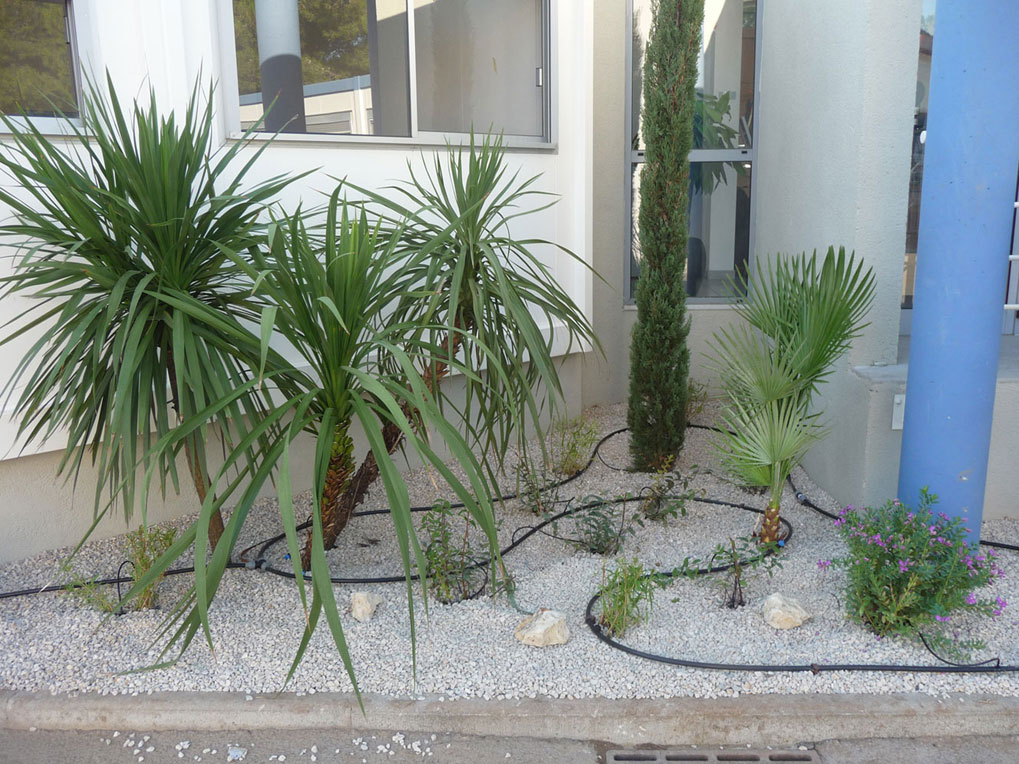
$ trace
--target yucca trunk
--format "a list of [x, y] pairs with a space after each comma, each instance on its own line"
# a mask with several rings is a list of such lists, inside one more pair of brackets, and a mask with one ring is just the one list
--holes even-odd
[[774, 500], [770, 500], [765, 511], [761, 528], [760, 541], [761, 544], [770, 544], [779, 542], [780, 524], [780, 506], [778, 501]]
[[[185, 456], [189, 472], [198, 497], [200, 506], [204, 505], [211, 484], [196, 456], [193, 437], [188, 437], [185, 441], [184, 446]], [[210, 517], [208, 528], [208, 534], [210, 551], [214, 551], [225, 529], [224, 522], [221, 511], [217, 508]], [[175, 364], [172, 350], [167, 350], [167, 372], [169, 376], [172, 398], [171, 405], [179, 417], [181, 411]]]
[[[352, 515], [352, 507], [347, 507], [341, 500], [349, 484], [354, 465], [353, 456], [353, 442], [349, 436], [349, 423], [343, 423], [337, 427], [334, 436], [322, 491], [320, 510], [325, 549], [329, 549], [333, 547], [339, 534], [347, 525]], [[305, 571], [310, 570], [310, 563], [313, 544], [313, 535], [309, 532], [302, 558], [302, 564]]]
[[[347, 484], [334, 509], [338, 521], [335, 527], [335, 532], [331, 533], [325, 528], [326, 522], [325, 508], [323, 505], [323, 520], [325, 549], [332, 549], [339, 534], [347, 524], [358, 506], [363, 502], [369, 490], [379, 476], [379, 466], [374, 452], [369, 450], [353, 478]], [[439, 382], [449, 373], [448, 363], [440, 361], [433, 364], [422, 376], [428, 391], [433, 394]], [[398, 425], [390, 421], [384, 425], [382, 431], [384, 444], [389, 454], [393, 454], [397, 449], [403, 440], [403, 434]], [[461, 338], [458, 332], [443, 343], [450, 355], [455, 356], [461, 345]], [[404, 415], [413, 422], [417, 414], [405, 402], [401, 407]], [[310, 546], [306, 549], [305, 556], [310, 560]]]

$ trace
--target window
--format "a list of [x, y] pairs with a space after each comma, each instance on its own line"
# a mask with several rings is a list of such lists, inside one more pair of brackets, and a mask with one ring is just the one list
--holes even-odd
[[548, 0], [324, 0], [300, 3], [295, 0], [234, 0], [234, 22], [242, 126], [254, 124], [272, 106], [265, 118], [265, 129], [275, 131], [408, 137], [417, 135], [495, 131], [542, 140], [548, 139], [547, 36]]
[[69, 4], [63, 0], [0, 0], [0, 113], [11, 115], [24, 114], [31, 117], [55, 117], [61, 112], [67, 116], [76, 116], [78, 112], [77, 85], [73, 54]]
[[[705, 13], [699, 61], [694, 130], [694, 147], [690, 154], [690, 186], [689, 231], [686, 278], [688, 294], [693, 298], [724, 299], [731, 298], [731, 280], [745, 276], [753, 246], [753, 168], [756, 155], [756, 125], [754, 117], [757, 94], [759, 7], [758, 0], [705, 0]], [[633, 300], [640, 264], [640, 250], [637, 226], [641, 169], [645, 158], [641, 130], [643, 52], [651, 27], [651, 0], [631, 0], [630, 69], [627, 165], [631, 236], [626, 271], [627, 298]]]

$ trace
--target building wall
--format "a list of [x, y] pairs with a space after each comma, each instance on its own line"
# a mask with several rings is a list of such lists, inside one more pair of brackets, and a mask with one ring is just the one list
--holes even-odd
[[[84, 67], [95, 74], [108, 70], [121, 99], [129, 100], [154, 88], [160, 108], [169, 111], [183, 107], [197, 77], [215, 81], [216, 142], [228, 142], [240, 125], [232, 35], [231, 0], [76, 0], [74, 7], [78, 47]], [[542, 146], [520, 144], [509, 151], [506, 163], [523, 177], [541, 175], [536, 188], [559, 196], [559, 204], [513, 225], [517, 238], [543, 238], [560, 243], [587, 260], [590, 256], [591, 68], [591, 12], [585, 0], [554, 0], [552, 28], [553, 144]], [[47, 548], [76, 543], [91, 520], [91, 475], [83, 475], [76, 490], [54, 478], [62, 444], [59, 435], [46, 444], [16, 444], [16, 426], [7, 410], [0, 414], [0, 498], [5, 533], [0, 542], [0, 561], [22, 557]], [[253, 170], [253, 180], [287, 173], [312, 172], [309, 176], [288, 189], [280, 201], [291, 210], [300, 202], [313, 206], [322, 202], [321, 191], [334, 188], [332, 177], [345, 177], [362, 186], [377, 187], [407, 176], [407, 161], [418, 162], [444, 147], [407, 140], [305, 136], [286, 136], [270, 146]], [[541, 251], [555, 277], [585, 310], [590, 311], [591, 276], [582, 266], [548, 246]], [[150, 519], [162, 519], [195, 509], [187, 488], [182, 497], [152, 506]], [[563, 368], [564, 385], [571, 407], [579, 409], [581, 385], [578, 360], [569, 360]], [[25, 305], [23, 299], [0, 304], [0, 323], [9, 320]], [[0, 358], [0, 379], [6, 379], [18, 358], [17, 347]], [[97, 529], [99, 537], [124, 531], [123, 519], [112, 518]], [[246, 148], [238, 161], [244, 161], [256, 148]]]
[[[878, 384], [867, 378], [867, 371], [896, 363], [920, 2], [801, 3], [796, 0], [762, 0], [762, 37], [756, 203], [756, 256], [825, 249], [832, 244], [854, 249], [875, 272], [877, 287], [870, 322], [848, 356], [839, 362], [820, 399], [833, 434], [808, 455], [805, 466], [820, 484], [844, 501], [877, 500], [894, 492], [898, 434], [890, 430], [893, 383]], [[622, 287], [628, 216], [621, 199], [626, 177], [625, 52], [628, 30], [624, 4], [611, 0], [595, 0], [595, 66], [594, 263], [608, 283], [595, 285], [595, 324], [608, 353], [604, 361], [588, 356], [584, 384], [584, 404], [625, 400], [629, 370], [628, 342], [636, 311], [624, 304]], [[691, 375], [702, 382], [714, 382], [703, 361], [715, 330], [736, 319], [729, 307], [691, 303]]]

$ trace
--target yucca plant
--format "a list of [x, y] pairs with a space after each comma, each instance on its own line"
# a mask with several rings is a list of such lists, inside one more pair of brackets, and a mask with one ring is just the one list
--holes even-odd
[[[405, 248], [397, 235], [386, 236], [339, 198], [339, 189], [331, 195], [322, 242], [309, 234], [300, 211], [270, 227], [268, 253], [254, 253], [251, 265], [242, 257], [235, 260], [272, 304], [262, 315], [262, 337], [268, 342], [272, 331], [298, 354], [309, 372], [290, 367], [275, 370], [288, 378], [286, 396], [246, 434], [252, 442], [262, 437], [269, 442], [257, 471], [251, 471], [243, 458], [244, 443], [239, 443], [213, 481], [216, 488], [236, 459], [236, 472], [252, 478], [231, 515], [221, 543], [208, 562], [196, 559], [195, 586], [171, 612], [166, 631], [176, 626], [165, 649], [185, 650], [201, 628], [212, 646], [207, 610], [229, 561], [229, 554], [260, 486], [276, 469], [280, 512], [295, 576], [307, 615], [306, 628], [290, 673], [297, 667], [323, 612], [351, 679], [356, 684], [328, 568], [324, 540], [329, 510], [354, 477], [352, 429], [356, 422], [367, 438], [384, 486], [405, 572], [413, 636], [414, 611], [410, 574], [413, 567], [422, 572], [428, 567], [413, 526], [408, 491], [395, 463], [387, 431], [396, 431], [402, 443], [438, 472], [488, 538], [493, 559], [498, 559], [491, 488], [485, 469], [463, 435], [446, 418], [419, 370], [445, 351], [430, 341], [436, 327], [434, 294], [419, 278], [448, 238], [441, 235], [416, 251]], [[290, 455], [292, 444], [304, 432], [317, 441], [312, 477], [316, 510], [312, 512], [308, 560], [302, 561], [291, 486]], [[192, 539], [203, 545], [206, 519], [238, 487], [236, 481], [207, 499], [199, 519], [153, 568], [152, 576], [172, 563]], [[442, 440], [463, 476], [458, 478], [429, 442], [434, 435]], [[474, 384], [484, 384], [471, 368], [454, 358], [447, 361]], [[187, 437], [191, 424], [187, 423], [157, 446], [161, 448]], [[309, 605], [304, 580], [310, 576], [312, 595]], [[487, 362], [495, 365], [499, 355], [488, 351]], [[257, 379], [247, 382], [235, 395], [258, 383]]]
[[[157, 459], [164, 493], [168, 476], [178, 490], [176, 459], [182, 447], [198, 498], [204, 503], [210, 482], [205, 433], [212, 422], [229, 445], [232, 423], [261, 414], [260, 396], [237, 397], [172, 449], [156, 454], [150, 448], [176, 425], [229, 395], [259, 365], [259, 340], [241, 322], [259, 317], [246, 274], [223, 250], [244, 252], [264, 235], [258, 219], [267, 204], [290, 180], [284, 176], [253, 184], [245, 177], [262, 150], [240, 163], [244, 140], [214, 152], [211, 89], [202, 107], [197, 84], [183, 114], [161, 117], [153, 93], [146, 104], [122, 107], [110, 78], [105, 96], [94, 82], [82, 102], [80, 127], [68, 121], [69, 138], [53, 143], [27, 121], [22, 124], [0, 115], [11, 136], [0, 149], [0, 165], [14, 184], [0, 186], [0, 200], [14, 215], [0, 224], [0, 234], [19, 249], [14, 273], [0, 280], [3, 297], [31, 297], [28, 307], [7, 325], [0, 347], [24, 336], [33, 341], [4, 389], [5, 398], [15, 397], [14, 412], [23, 441], [42, 440], [65, 430], [68, 442], [58, 471], [76, 479], [87, 459], [96, 472], [95, 523], [119, 500], [128, 519], [136, 502], [136, 471]], [[210, 518], [209, 539], [214, 546], [224, 528], [218, 511]]]
[[[464, 408], [454, 418], [464, 426], [472, 446], [482, 451], [493, 481], [514, 436], [523, 444], [528, 425], [540, 431], [543, 406], [553, 411], [560, 405], [563, 393], [553, 355], [554, 344], [567, 353], [580, 347], [600, 347], [589, 322], [538, 253], [561, 253], [588, 268], [574, 253], [548, 240], [513, 238], [509, 222], [545, 209], [555, 203], [550, 194], [534, 188], [539, 176], [522, 179], [506, 167], [501, 136], [486, 136], [478, 143], [472, 133], [468, 146], [450, 146], [419, 171], [408, 162], [410, 180], [377, 190], [349, 185], [364, 196], [371, 211], [381, 222], [382, 234], [394, 240], [394, 251], [406, 256], [427, 247], [433, 255], [427, 260], [416, 260], [411, 276], [418, 279], [420, 289], [400, 295], [400, 311], [407, 312], [429, 294], [432, 325], [425, 331], [435, 351], [416, 372], [444, 410], [448, 402], [439, 383], [457, 363], [470, 370]], [[330, 548], [379, 474], [374, 452], [368, 453], [332, 510], [323, 507], [326, 548]], [[404, 436], [390, 423], [382, 433], [390, 453], [399, 447]], [[470, 382], [484, 376], [484, 385]]]
[[767, 488], [769, 497], [759, 536], [762, 543], [778, 542], [781, 495], [785, 481], [813, 443], [824, 435], [827, 429], [819, 421], [819, 414], [811, 410], [813, 395], [830, 374], [835, 361], [849, 350], [852, 341], [867, 324], [862, 323], [873, 298], [874, 280], [872, 271], [842, 249], [829, 248], [819, 267], [817, 253], [776, 258], [765, 265], [758, 263], [746, 302], [737, 303], [736, 310], [746, 322], [715, 334], [713, 362], [729, 402], [723, 410], [723, 426], [715, 444], [727, 469], [743, 484]]

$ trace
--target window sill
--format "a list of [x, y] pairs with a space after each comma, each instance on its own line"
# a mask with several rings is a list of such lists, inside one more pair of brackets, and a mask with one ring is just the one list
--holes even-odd
[[[44, 137], [73, 138], [82, 130], [82, 124], [79, 118], [36, 117], [26, 118], [17, 116], [6, 117], [16, 126], [19, 131], [24, 131], [31, 127], [36, 128]], [[6, 124], [0, 121], [0, 139], [12, 135]]]
[[[445, 148], [448, 143], [453, 145], [469, 143], [469, 136], [465, 134], [433, 134], [414, 137], [403, 137], [309, 133], [282, 133], [254, 132], [248, 139], [257, 142], [266, 142], [271, 141], [290, 146], [312, 146], [321, 148], [323, 144], [373, 149], [412, 148]], [[558, 153], [557, 143], [509, 136], [503, 138], [503, 146], [508, 152]], [[245, 135], [242, 131], [231, 132], [228, 139], [232, 141], [240, 141]], [[478, 142], [479, 136], [474, 141]]]

